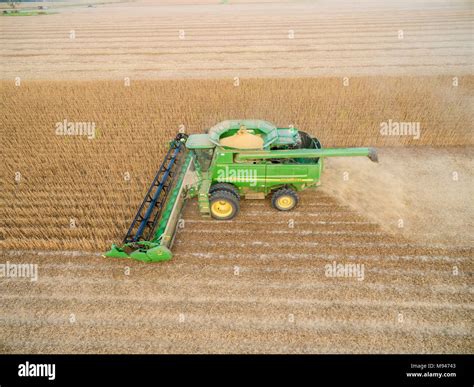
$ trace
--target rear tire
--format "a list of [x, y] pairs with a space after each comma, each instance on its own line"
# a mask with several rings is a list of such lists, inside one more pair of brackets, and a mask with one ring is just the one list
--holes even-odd
[[297, 193], [293, 189], [287, 188], [281, 188], [274, 192], [272, 198], [271, 202], [273, 207], [280, 211], [290, 211], [294, 209], [297, 205], [299, 200]]
[[217, 190], [211, 194], [209, 203], [210, 205], [210, 212], [212, 217], [217, 220], [231, 220], [238, 214], [239, 210], [239, 201], [232, 192], [227, 191], [223, 190]]
[[221, 190], [233, 193], [237, 200], [240, 200], [240, 195], [238, 189], [233, 185], [229, 183], [216, 183], [211, 186], [209, 190], [209, 194], [213, 194], [215, 192], [219, 190]]

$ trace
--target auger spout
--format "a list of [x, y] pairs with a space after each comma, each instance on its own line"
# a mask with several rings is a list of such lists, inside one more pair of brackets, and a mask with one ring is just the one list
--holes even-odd
[[308, 158], [339, 157], [366, 156], [372, 161], [377, 162], [378, 160], [377, 153], [374, 148], [325, 148], [321, 149], [297, 149], [275, 150], [249, 151], [236, 153], [235, 160], [237, 162], [241, 162], [251, 160], [278, 159], [290, 159], [297, 158], [301, 159]]

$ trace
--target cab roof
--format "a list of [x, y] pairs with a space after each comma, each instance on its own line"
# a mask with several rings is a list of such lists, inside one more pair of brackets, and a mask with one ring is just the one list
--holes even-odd
[[186, 142], [186, 147], [189, 149], [211, 149], [215, 147], [216, 145], [209, 140], [209, 138], [208, 134], [190, 134]]

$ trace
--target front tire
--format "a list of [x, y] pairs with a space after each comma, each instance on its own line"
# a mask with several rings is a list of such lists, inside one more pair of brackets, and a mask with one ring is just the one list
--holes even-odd
[[272, 206], [280, 211], [290, 211], [297, 206], [299, 200], [298, 196], [294, 190], [289, 188], [282, 188], [276, 191], [275, 191], [272, 197]]
[[239, 201], [232, 192], [221, 190], [217, 190], [212, 193], [209, 201], [210, 207], [210, 212], [212, 217], [217, 220], [231, 220], [238, 214], [239, 210]]

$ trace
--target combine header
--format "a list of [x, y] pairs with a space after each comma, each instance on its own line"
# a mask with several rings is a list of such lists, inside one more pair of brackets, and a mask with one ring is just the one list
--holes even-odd
[[266, 121], [254, 120], [231, 120], [222, 122], [209, 129], [208, 134], [178, 135], [170, 143], [169, 149], [129, 228], [121, 246], [113, 245], [105, 257], [130, 258], [148, 262], [171, 260], [171, 249], [180, 215], [186, 200], [197, 196], [200, 215], [218, 220], [230, 220], [238, 214], [240, 199], [262, 199], [271, 194], [272, 207], [281, 211], [291, 211], [298, 203], [298, 191], [319, 185], [324, 157], [355, 156], [366, 156], [377, 162], [377, 152], [372, 148], [322, 148], [320, 142], [306, 133], [293, 128], [278, 128]]

